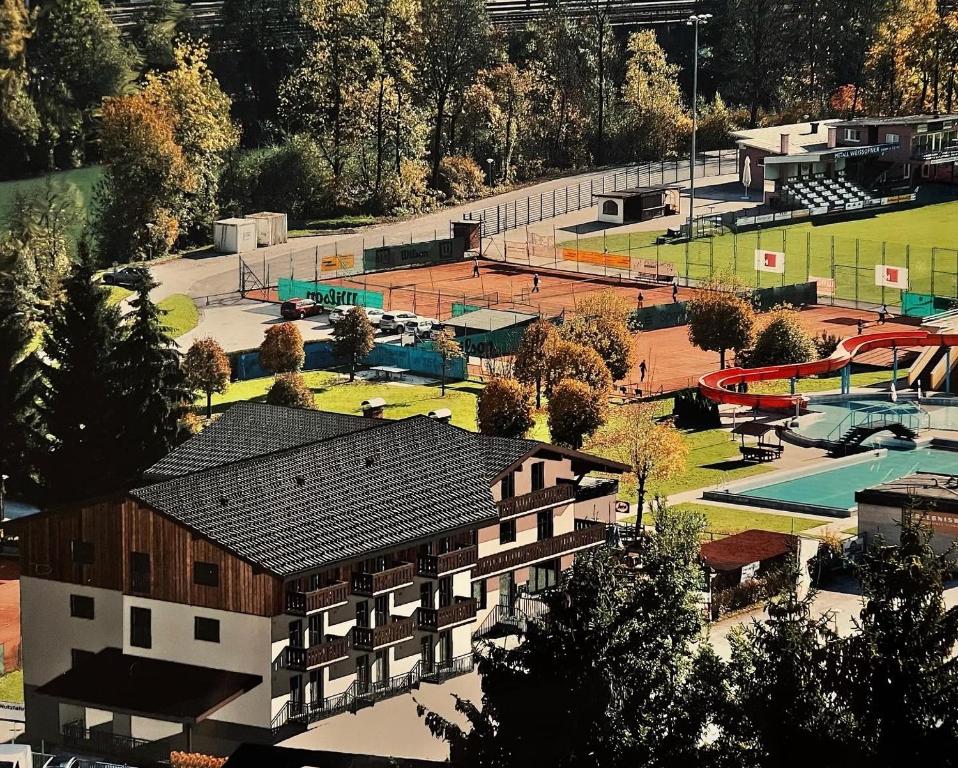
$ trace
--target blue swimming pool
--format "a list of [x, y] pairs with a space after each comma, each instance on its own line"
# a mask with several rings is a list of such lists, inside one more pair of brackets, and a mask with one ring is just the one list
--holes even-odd
[[774, 502], [765, 506], [810, 505], [845, 511], [855, 506], [855, 492], [876, 484], [897, 479], [917, 471], [926, 471], [958, 474], [958, 452], [930, 447], [920, 447], [908, 450], [890, 449], [878, 456], [870, 455], [860, 462], [822, 470], [774, 483], [735, 490], [733, 495], [751, 500], [759, 507], [763, 501]]

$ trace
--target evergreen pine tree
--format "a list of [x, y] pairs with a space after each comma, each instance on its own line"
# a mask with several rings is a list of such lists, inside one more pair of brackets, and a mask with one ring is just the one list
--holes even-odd
[[35, 493], [37, 480], [32, 463], [39, 438], [40, 420], [36, 405], [36, 398], [39, 373], [36, 357], [27, 351], [33, 336], [27, 312], [27, 303], [13, 279], [3, 275], [0, 280], [0, 474], [8, 476], [5, 492], [29, 497]]
[[124, 448], [120, 471], [123, 478], [133, 480], [145, 469], [164, 456], [175, 446], [180, 432], [180, 421], [186, 410], [186, 404], [192, 399], [180, 361], [180, 354], [162, 319], [163, 311], [150, 299], [149, 292], [155, 285], [144, 270], [135, 299], [130, 302], [133, 311], [127, 318], [126, 333], [116, 346], [116, 383], [123, 390], [119, 403], [119, 416]]
[[40, 460], [48, 500], [54, 502], [92, 497], [118, 486], [120, 457], [128, 448], [118, 441], [120, 430], [114, 356], [120, 319], [118, 310], [108, 304], [108, 293], [94, 278], [94, 260], [86, 243], [80, 243], [76, 261], [64, 283], [64, 293], [52, 308], [43, 340], [41, 412], [46, 424], [49, 443]]

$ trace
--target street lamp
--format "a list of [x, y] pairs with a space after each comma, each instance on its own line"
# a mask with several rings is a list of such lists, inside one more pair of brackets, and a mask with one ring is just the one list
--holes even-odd
[[493, 184], [493, 167], [495, 162], [494, 158], [487, 158], [486, 160], [488, 167], [488, 185], [491, 187]]
[[690, 241], [693, 237], [693, 222], [695, 199], [695, 183], [694, 179], [695, 169], [697, 118], [697, 89], [699, 45], [699, 24], [706, 24], [712, 16], [711, 14], [694, 14], [687, 19], [687, 25], [694, 27], [693, 85], [692, 100], [692, 122], [690, 168], [690, 204], [688, 222], [688, 236]]

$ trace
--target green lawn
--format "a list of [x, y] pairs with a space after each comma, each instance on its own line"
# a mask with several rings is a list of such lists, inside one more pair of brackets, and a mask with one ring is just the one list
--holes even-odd
[[22, 703], [24, 700], [23, 677], [22, 670], [16, 670], [7, 674], [0, 676], [0, 701]]
[[[385, 413], [388, 418], [401, 418], [418, 414], [426, 414], [439, 408], [449, 408], [452, 412], [452, 424], [471, 430], [476, 430], [476, 396], [480, 389], [479, 385], [468, 382], [458, 382], [447, 386], [446, 397], [440, 396], [440, 386], [408, 385], [382, 383], [352, 382], [337, 382], [336, 375], [326, 371], [311, 371], [303, 374], [308, 385], [313, 389], [317, 409], [341, 413], [360, 414], [361, 401], [379, 397], [384, 398], [388, 404]], [[245, 400], [262, 400], [272, 383], [272, 376], [232, 383], [228, 391], [222, 395], [213, 395], [213, 409], [220, 410], [228, 403]], [[198, 411], [205, 407], [205, 396], [196, 400]]]
[[[874, 284], [874, 266], [881, 263], [909, 267], [911, 290], [945, 296], [958, 296], [958, 202], [946, 202], [915, 209], [884, 213], [861, 220], [813, 226], [809, 223], [701, 239], [690, 244], [654, 245], [658, 232], [639, 232], [611, 234], [577, 240], [579, 249], [613, 252], [675, 264], [678, 272], [697, 279], [722, 271], [732, 271], [746, 284], [766, 287], [805, 281], [810, 276], [835, 277], [837, 297], [873, 302], [898, 303], [898, 290], [877, 288]], [[786, 252], [786, 272], [784, 276], [755, 272], [753, 255], [756, 247]], [[574, 238], [562, 244], [574, 248]]]
[[110, 286], [109, 289], [110, 293], [109, 294], [108, 303], [112, 305], [118, 304], [133, 293], [131, 290], [120, 286]]
[[[828, 376], [820, 378], [814, 377], [802, 378], [797, 381], [797, 391], [802, 394], [839, 390], [841, 386], [840, 376]], [[891, 370], [877, 370], [852, 374], [852, 387], [866, 387], [881, 384], [887, 385], [891, 378]], [[768, 394], [784, 394], [790, 392], [790, 382], [786, 380], [774, 380], [776, 381], [758, 382], [750, 386], [749, 392]], [[899, 382], [907, 378], [908, 368], [899, 368]]]
[[158, 303], [158, 307], [168, 313], [163, 316], [163, 323], [170, 328], [172, 337], [177, 338], [195, 328], [198, 323], [198, 311], [193, 300], [184, 294], [172, 294]]
[[847, 528], [843, 529], [842, 532], [844, 534], [856, 536], [858, 535], [858, 525]]
[[334, 218], [313, 220], [305, 222], [298, 227], [289, 231], [287, 236], [294, 237], [309, 236], [317, 233], [368, 226], [377, 223], [378, 219], [372, 215], [347, 215]]
[[[77, 237], [82, 229], [83, 223], [90, 213], [95, 187], [104, 174], [101, 165], [51, 173], [49, 177], [54, 184], [72, 197], [77, 206], [79, 220], [74, 229]], [[42, 190], [46, 182], [47, 176], [20, 180], [0, 182], [0, 224], [5, 223], [15, 195], [19, 192], [28, 192], [35, 189]]]
[[735, 480], [770, 471], [772, 467], [745, 463], [741, 460], [738, 442], [730, 439], [729, 432], [718, 429], [696, 432], [684, 431], [683, 435], [690, 450], [685, 470], [670, 480], [653, 484], [651, 491], [664, 496]]
[[704, 514], [707, 519], [707, 531], [711, 533], [731, 534], [750, 529], [755, 529], [786, 533], [796, 533], [825, 524], [827, 521], [818, 520], [787, 515], [778, 515], [742, 509], [689, 502], [676, 505], [676, 509], [686, 510]]

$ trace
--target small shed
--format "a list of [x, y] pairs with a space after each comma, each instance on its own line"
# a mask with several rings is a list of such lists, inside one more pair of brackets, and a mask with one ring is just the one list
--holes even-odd
[[537, 315], [494, 309], [477, 309], [443, 321], [443, 326], [453, 332], [463, 351], [468, 356], [491, 358], [511, 354], [516, 348], [526, 327], [537, 319]]
[[719, 591], [760, 576], [786, 565], [789, 558], [798, 553], [799, 537], [791, 534], [751, 529], [702, 544], [699, 552], [703, 563], [709, 572], [712, 592]]
[[257, 229], [257, 246], [270, 246], [287, 242], [287, 217], [286, 213], [264, 212], [259, 212], [245, 216], [245, 219], [254, 221]]
[[680, 212], [680, 187], [676, 185], [661, 185], [649, 187], [638, 187], [594, 194], [598, 207], [598, 221], [607, 223], [622, 224], [648, 220], [654, 218], [673, 215]]
[[221, 253], [235, 254], [251, 251], [257, 249], [257, 225], [255, 221], [241, 218], [229, 218], [214, 222], [214, 249]]

